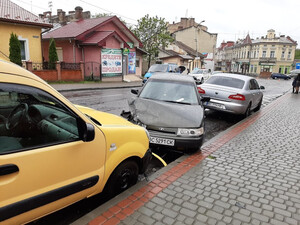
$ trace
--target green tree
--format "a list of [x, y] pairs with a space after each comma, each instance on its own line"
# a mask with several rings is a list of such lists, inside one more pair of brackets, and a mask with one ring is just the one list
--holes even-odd
[[295, 54], [295, 59], [300, 59], [300, 49], [296, 49]]
[[11, 33], [9, 44], [9, 57], [10, 61], [18, 65], [22, 66], [21, 51], [21, 44], [19, 40], [18, 39], [17, 35], [13, 33]]
[[48, 68], [50, 69], [54, 69], [56, 68], [56, 64], [55, 64], [58, 60], [58, 56], [56, 50], [55, 40], [52, 38], [50, 39], [49, 48], [49, 61]]
[[150, 66], [150, 62], [155, 59], [155, 58], [158, 54], [160, 46], [161, 47], [162, 47], [166, 46], [174, 41], [167, 29], [167, 23], [166, 23], [164, 18], [158, 18], [157, 16], [153, 17], [149, 17], [149, 15], [148, 14], [139, 20], [138, 19], [138, 24], [135, 29], [132, 30], [135, 35], [140, 39], [143, 44], [144, 48], [149, 54], [147, 55], [148, 63], [148, 69]]

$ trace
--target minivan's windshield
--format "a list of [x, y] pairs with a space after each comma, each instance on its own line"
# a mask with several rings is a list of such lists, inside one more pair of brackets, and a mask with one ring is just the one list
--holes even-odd
[[242, 89], [244, 85], [245, 82], [243, 80], [235, 78], [230, 77], [226, 77], [214, 75], [215, 76], [210, 77], [206, 82], [207, 84], [211, 84], [223, 86], [235, 88]]
[[164, 64], [154, 64], [149, 68], [148, 72], [167, 72], [168, 70], [168, 65]]
[[146, 84], [142, 91], [140, 95], [141, 98], [145, 98], [155, 100], [185, 104], [189, 104], [193, 105], [195, 104], [199, 104], [197, 96], [197, 92], [195, 88], [194, 87], [193, 83], [181, 82], [177, 82], [165, 80], [149, 80]]

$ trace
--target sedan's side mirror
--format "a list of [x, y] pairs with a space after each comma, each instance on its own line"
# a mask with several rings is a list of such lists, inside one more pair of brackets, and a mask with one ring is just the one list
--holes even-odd
[[137, 95], [138, 95], [139, 92], [138, 89], [131, 89], [131, 93]]
[[265, 89], [265, 87], [264, 86], [260, 86], [260, 89]]

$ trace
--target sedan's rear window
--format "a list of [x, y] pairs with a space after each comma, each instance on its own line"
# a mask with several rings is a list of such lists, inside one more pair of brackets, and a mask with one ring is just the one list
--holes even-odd
[[215, 76], [209, 77], [211, 78], [207, 80], [206, 83], [211, 84], [223, 86], [235, 88], [242, 89], [244, 85], [245, 81], [244, 81], [240, 79], [229, 77], [217, 76], [213, 75]]

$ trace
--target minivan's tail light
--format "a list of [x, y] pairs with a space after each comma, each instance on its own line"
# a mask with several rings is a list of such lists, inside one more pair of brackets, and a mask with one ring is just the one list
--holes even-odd
[[199, 93], [201, 94], [205, 94], [205, 90], [200, 87], [197, 87]]
[[234, 94], [236, 95], [231, 95], [228, 97], [229, 99], [238, 100], [245, 101], [245, 96], [241, 94]]

